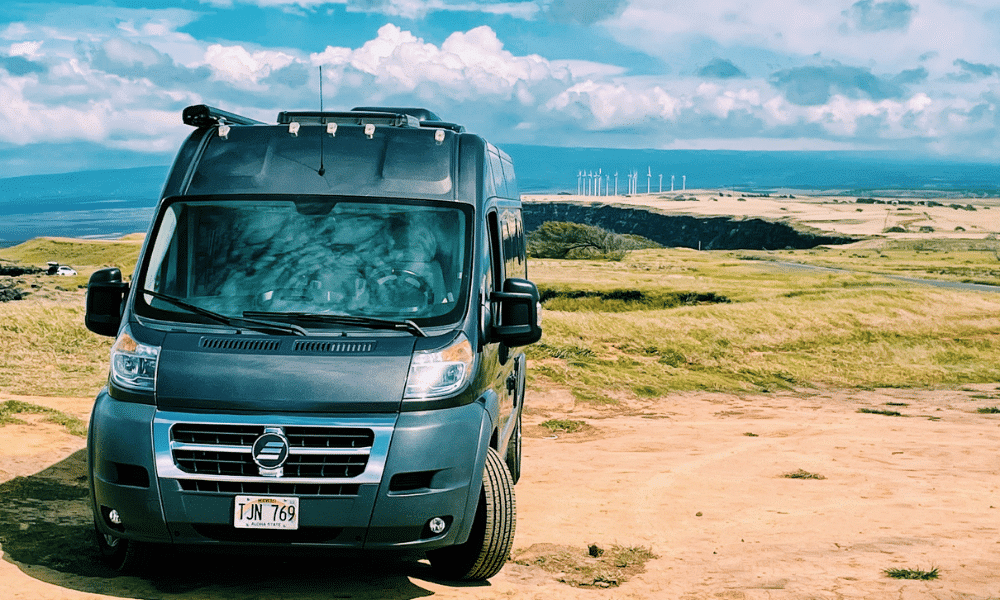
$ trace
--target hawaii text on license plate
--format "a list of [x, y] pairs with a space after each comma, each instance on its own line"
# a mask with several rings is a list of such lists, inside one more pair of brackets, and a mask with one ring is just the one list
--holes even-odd
[[234, 527], [239, 528], [262, 529], [277, 529], [294, 530], [298, 529], [299, 506], [298, 497], [248, 496], [241, 495], [235, 497], [234, 522]]

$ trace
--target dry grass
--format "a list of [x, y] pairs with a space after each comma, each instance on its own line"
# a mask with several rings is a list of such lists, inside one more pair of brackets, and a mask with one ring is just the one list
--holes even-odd
[[782, 477], [792, 479], [822, 480], [827, 478], [824, 476], [819, 474], [806, 471], [802, 469], [799, 469], [795, 471], [783, 474]]
[[111, 339], [91, 333], [83, 324], [83, 293], [72, 294], [72, 300], [55, 301], [33, 298], [0, 304], [0, 354], [4, 357], [0, 364], [0, 389], [15, 394], [53, 396], [93, 396], [104, 385], [107, 374]]
[[657, 557], [650, 549], [643, 547], [613, 545], [606, 549], [594, 544], [589, 545], [587, 549], [578, 549], [573, 547], [553, 544], [535, 544], [523, 551], [513, 560], [516, 564], [539, 567], [547, 572], [554, 574], [559, 581], [575, 587], [594, 588], [608, 588], [617, 587], [632, 577], [645, 571], [644, 563]]
[[25, 422], [17, 418], [17, 415], [30, 414], [39, 414], [46, 415], [44, 421], [64, 426], [70, 434], [82, 437], [86, 437], [87, 425], [78, 418], [54, 409], [16, 400], [10, 400], [0, 403], [0, 427], [6, 424], [16, 424]]
[[530, 276], [541, 283], [567, 289], [628, 289], [711, 293], [731, 299], [731, 303], [626, 312], [544, 311], [544, 335], [540, 343], [528, 348], [532, 376], [566, 387], [580, 400], [598, 404], [614, 403], [609, 390], [636, 398], [655, 398], [676, 390], [759, 391], [815, 386], [856, 387], [924, 387], [1000, 380], [1000, 365], [995, 360], [996, 342], [1000, 333], [1000, 295], [947, 290], [887, 281], [875, 275], [787, 271], [771, 268], [756, 261], [734, 261], [729, 254], [674, 249], [635, 252], [622, 262], [573, 261], [533, 261]]

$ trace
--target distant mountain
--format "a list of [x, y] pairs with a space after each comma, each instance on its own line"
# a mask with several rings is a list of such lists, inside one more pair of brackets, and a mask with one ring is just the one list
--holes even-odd
[[[577, 193], [578, 187], [586, 188], [581, 173], [602, 175], [601, 195], [615, 191], [615, 174], [619, 194], [627, 194], [630, 171], [636, 173], [638, 193], [670, 191], [672, 176], [674, 189], [712, 189], [731, 188], [754, 191], [791, 190], [834, 190], [849, 194], [882, 193], [960, 195], [997, 195], [1000, 191], [1000, 168], [997, 164], [964, 162], [932, 157], [911, 157], [875, 152], [793, 152], [664, 150], [569, 148], [509, 144], [501, 146], [514, 159], [521, 193]], [[146, 230], [169, 168], [163, 165], [137, 168], [0, 178], [0, 243], [11, 243], [41, 236], [108, 237]]]
[[86, 210], [116, 206], [133, 208], [155, 206], [169, 167], [164, 166], [78, 172], [5, 178], [0, 179], [0, 215], [33, 214], [44, 212]]

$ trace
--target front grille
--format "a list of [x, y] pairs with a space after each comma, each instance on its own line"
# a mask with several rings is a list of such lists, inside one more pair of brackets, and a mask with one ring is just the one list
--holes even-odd
[[183, 491], [208, 493], [231, 494], [273, 495], [296, 496], [330, 496], [341, 497], [358, 495], [361, 486], [354, 484], [318, 484], [280, 483], [271, 481], [251, 482], [208, 481], [204, 480], [184, 479], [179, 481], [180, 486]]
[[263, 433], [262, 427], [216, 424], [212, 425], [179, 423], [174, 425], [171, 430], [171, 437], [172, 441], [194, 444], [204, 444], [234, 446], [251, 446], [256, 439]]
[[293, 456], [289, 457], [284, 467], [284, 476], [293, 477], [313, 478], [320, 477], [333, 477], [344, 478], [355, 477], [363, 472], [367, 464], [368, 456], [311, 455], [303, 456]]
[[[257, 438], [264, 433], [264, 426], [253, 426], [218, 424], [176, 423], [170, 429], [171, 455], [175, 466], [185, 474], [239, 477], [260, 477], [260, 470], [252, 458], [252, 447]], [[365, 428], [288, 426], [284, 429], [289, 445], [289, 455], [283, 466], [282, 480], [300, 478], [354, 478], [365, 472], [375, 437], [373, 430]]]
[[341, 428], [305, 427], [286, 427], [285, 433], [291, 447], [316, 448], [362, 448], [371, 447], [374, 440], [374, 434], [371, 429], [357, 428]]
[[259, 474], [258, 468], [252, 459], [250, 453], [221, 452], [212, 452], [175, 449], [173, 453], [175, 464], [183, 471], [187, 473], [239, 476], [254, 476]]

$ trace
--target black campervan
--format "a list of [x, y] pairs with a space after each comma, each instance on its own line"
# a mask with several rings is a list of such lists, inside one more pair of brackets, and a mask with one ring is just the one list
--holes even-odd
[[422, 550], [443, 577], [484, 580], [501, 570], [511, 547], [515, 524], [513, 485], [520, 475], [525, 356], [517, 349], [540, 339], [538, 291], [528, 279], [520, 200], [510, 157], [483, 139], [423, 109], [365, 108], [342, 112], [282, 112], [271, 125], [205, 106], [192, 106], [182, 116], [195, 129], [178, 152], [130, 283], [114, 268], [95, 272], [88, 287], [86, 323], [93, 332], [114, 337], [108, 386], [97, 397], [90, 424], [88, 451], [94, 518], [101, 552], [115, 568], [130, 569], [157, 543], [196, 548], [247, 547]]

